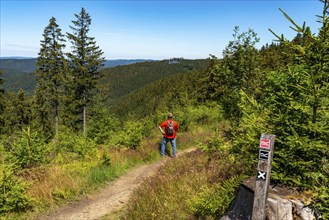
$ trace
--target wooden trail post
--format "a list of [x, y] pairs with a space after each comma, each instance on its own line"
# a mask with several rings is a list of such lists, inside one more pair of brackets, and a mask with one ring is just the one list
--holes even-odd
[[274, 144], [275, 140], [275, 135], [269, 134], [261, 134], [260, 142], [259, 147], [259, 159], [257, 168], [256, 183], [254, 194], [254, 199], [252, 215], [252, 220], [265, 220], [266, 216], [266, 203], [268, 191], [270, 180], [270, 175], [273, 157]]

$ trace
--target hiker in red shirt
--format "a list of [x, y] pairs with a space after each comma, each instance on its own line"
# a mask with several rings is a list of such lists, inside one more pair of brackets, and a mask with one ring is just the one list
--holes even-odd
[[[173, 120], [173, 116], [170, 112], [168, 115], [168, 119], [162, 122], [159, 126], [160, 131], [163, 135], [163, 137], [161, 147], [161, 154], [164, 158], [165, 148], [168, 142], [170, 142], [172, 146], [173, 156], [174, 157], [176, 157], [176, 135], [177, 131], [179, 128], [179, 126], [177, 122]], [[162, 128], [166, 128], [164, 132]]]

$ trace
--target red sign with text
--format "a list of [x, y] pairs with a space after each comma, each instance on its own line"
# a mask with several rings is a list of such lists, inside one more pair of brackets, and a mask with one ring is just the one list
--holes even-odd
[[261, 138], [260, 141], [260, 148], [265, 149], [266, 149], [270, 150], [271, 146], [270, 148], [270, 139]]

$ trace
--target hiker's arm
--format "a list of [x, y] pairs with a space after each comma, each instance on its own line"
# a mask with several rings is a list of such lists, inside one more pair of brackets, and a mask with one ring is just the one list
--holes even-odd
[[159, 129], [162, 134], [166, 133], [163, 131], [161, 126], [159, 126]]
[[176, 131], [179, 130], [179, 125], [176, 121], [175, 125], [175, 129]]

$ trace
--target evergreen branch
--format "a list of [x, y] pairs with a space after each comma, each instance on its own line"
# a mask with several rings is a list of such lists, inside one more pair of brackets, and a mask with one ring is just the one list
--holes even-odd
[[278, 40], [275, 41], [280, 41], [281, 42], [285, 41], [285, 39], [283, 34], [280, 36], [276, 34], [273, 30], [269, 29], [268, 30], [276, 37], [277, 37]]
[[[295, 26], [298, 31], [299, 32], [303, 32], [303, 28], [302, 28], [292, 20], [292, 18], [280, 8], [279, 9], [290, 22]], [[290, 29], [291, 27], [294, 31], [296, 29], [293, 29], [290, 25]]]

